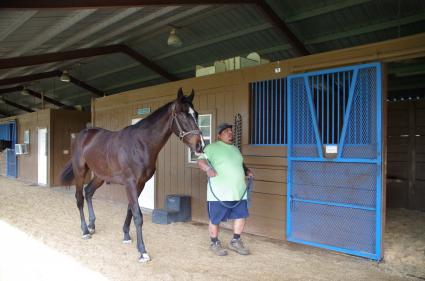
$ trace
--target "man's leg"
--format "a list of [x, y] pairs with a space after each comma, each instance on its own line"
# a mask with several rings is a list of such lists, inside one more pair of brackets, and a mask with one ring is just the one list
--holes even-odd
[[243, 231], [245, 224], [246, 220], [245, 218], [241, 218], [239, 219], [235, 219], [234, 222], [234, 234], [241, 235], [241, 234]]
[[226, 210], [222, 208], [223, 207], [218, 204], [218, 202], [208, 202], [208, 212], [210, 220], [209, 227], [209, 233], [211, 241], [210, 248], [215, 254], [219, 256], [223, 256], [227, 255], [227, 251], [222, 247], [221, 243], [218, 238], [219, 230], [219, 226], [220, 222], [225, 215], [226, 214]]
[[212, 224], [210, 220], [209, 227], [209, 233], [211, 238], [218, 238], [219, 230], [219, 225]]

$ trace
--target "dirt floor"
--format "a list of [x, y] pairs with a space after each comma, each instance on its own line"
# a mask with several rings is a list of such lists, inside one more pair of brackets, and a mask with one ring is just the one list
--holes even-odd
[[[93, 200], [97, 217], [96, 232], [92, 239], [82, 241], [78, 214], [72, 189], [39, 187], [0, 177], [0, 280], [93, 280], [287, 280], [425, 280], [425, 213], [409, 212], [404, 210], [390, 211], [385, 238], [385, 261], [378, 263], [360, 258], [300, 245], [273, 240], [251, 235], [243, 235], [244, 240], [253, 253], [249, 256], [240, 256], [232, 251], [227, 257], [217, 257], [208, 251], [207, 225], [195, 223], [177, 223], [169, 225], [151, 224], [151, 216], [145, 215], [144, 234], [145, 242], [152, 261], [146, 264], [137, 263], [138, 255], [134, 243], [127, 245], [121, 243], [123, 218], [126, 212], [126, 206], [102, 200]], [[231, 232], [223, 231], [221, 239], [227, 242], [231, 237]], [[134, 226], [132, 232], [134, 238]]]

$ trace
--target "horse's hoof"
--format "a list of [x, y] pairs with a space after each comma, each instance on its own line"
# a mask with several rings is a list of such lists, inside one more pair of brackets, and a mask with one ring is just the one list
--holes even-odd
[[86, 240], [91, 238], [91, 234], [84, 234], [82, 237], [82, 239]]
[[123, 240], [122, 243], [125, 244], [131, 244], [132, 242], [132, 240], [130, 239], [128, 240]]
[[94, 228], [90, 228], [89, 226], [88, 230], [90, 234], [94, 234], [95, 233], [95, 229]]
[[146, 253], [143, 253], [141, 257], [140, 257], [138, 261], [141, 263], [145, 263], [150, 261], [151, 260], [150, 256]]

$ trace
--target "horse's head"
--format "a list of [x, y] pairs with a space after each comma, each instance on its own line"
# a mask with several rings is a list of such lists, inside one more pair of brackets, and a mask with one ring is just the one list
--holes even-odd
[[185, 96], [181, 88], [180, 88], [178, 92], [177, 98], [172, 104], [172, 113], [173, 119], [172, 126], [172, 130], [183, 142], [189, 146], [191, 150], [197, 154], [202, 153], [202, 147], [201, 132], [197, 124], [198, 114], [194, 109], [192, 102], [194, 97], [194, 93], [193, 89], [189, 96]]

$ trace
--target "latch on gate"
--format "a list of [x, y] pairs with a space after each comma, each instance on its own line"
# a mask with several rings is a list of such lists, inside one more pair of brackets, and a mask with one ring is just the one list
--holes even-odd
[[338, 145], [331, 144], [333, 145], [325, 145], [324, 148], [324, 157], [327, 158], [336, 158], [338, 153]]

